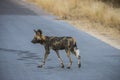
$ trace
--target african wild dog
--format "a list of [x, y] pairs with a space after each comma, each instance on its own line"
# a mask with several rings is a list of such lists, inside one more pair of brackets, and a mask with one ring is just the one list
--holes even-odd
[[64, 68], [64, 64], [62, 59], [59, 54], [58, 50], [63, 50], [64, 49], [65, 50], [70, 62], [71, 63], [69, 63], [67, 68], [69, 69], [70, 68], [72, 64], [72, 60], [70, 54], [71, 51], [78, 59], [78, 66], [80, 69], [81, 65], [79, 51], [77, 48], [76, 41], [74, 38], [70, 37], [59, 37], [49, 36], [45, 36], [43, 35], [41, 30], [40, 29], [36, 30], [38, 31], [34, 30], [35, 34], [34, 38], [31, 42], [35, 44], [35, 43], [39, 43], [43, 45], [45, 48], [45, 53], [43, 61], [43, 64], [37, 67], [43, 67], [43, 65], [45, 65], [46, 60], [50, 52], [50, 49], [53, 49], [56, 53], [60, 62], [61, 62], [61, 66], [62, 64], [61, 68]]

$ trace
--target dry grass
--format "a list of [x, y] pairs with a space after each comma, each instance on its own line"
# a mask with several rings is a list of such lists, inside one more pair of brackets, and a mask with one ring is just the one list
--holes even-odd
[[[106, 4], [103, 2], [102, 1], [104, 0], [26, 0], [32, 2], [40, 6], [48, 11], [52, 12], [52, 13], [61, 17], [61, 18], [66, 20], [76, 26], [85, 31], [89, 33], [96, 34], [102, 34], [104, 36], [109, 36], [108, 39], [111, 40], [117, 40], [115, 44], [118, 44], [120, 49], [120, 34], [119, 36], [120, 32], [120, 8], [114, 8], [113, 6]], [[106, 42], [108, 42], [107, 40]]]
[[[68, 13], [69, 15], [70, 10], [69, 12], [70, 9], [68, 8], [72, 7], [70, 5], [70, 1], [69, 0], [27, 0], [33, 2], [38, 5], [39, 5], [48, 11], [49, 11], [55, 14], [56, 15], [61, 16], [62, 17], [67, 15]], [[71, 0], [71, 4], [72, 2], [74, 0]], [[69, 1], [69, 3], [67, 2]]]
[[114, 27], [115, 27], [120, 30], [120, 9], [118, 8], [114, 8], [108, 5], [107, 5], [99, 0], [100, 1], [96, 0], [27, 0], [35, 3], [36, 3], [36, 4], [41, 6], [48, 11], [50, 11], [56, 15], [57, 15], [65, 19], [78, 19], [84, 16], [85, 17], [89, 18], [91, 20], [99, 22], [107, 26]]

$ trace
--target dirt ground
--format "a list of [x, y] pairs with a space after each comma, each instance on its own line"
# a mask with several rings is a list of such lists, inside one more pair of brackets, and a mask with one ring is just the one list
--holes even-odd
[[120, 49], [120, 34], [119, 36], [120, 32], [120, 31], [117, 30], [113, 28], [108, 28], [99, 23], [95, 22], [92, 22], [86, 19], [81, 19], [83, 20], [67, 20], [67, 22], [71, 24], [77, 28], [95, 37], [98, 39], [99, 39], [112, 46], [118, 49]]

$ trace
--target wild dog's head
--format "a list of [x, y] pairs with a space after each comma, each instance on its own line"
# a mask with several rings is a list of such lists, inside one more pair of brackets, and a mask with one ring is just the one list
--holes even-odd
[[35, 34], [33, 40], [31, 42], [35, 44], [36, 43], [38, 43], [43, 44], [45, 40], [45, 36], [42, 35], [42, 30], [38, 29], [39, 30], [34, 30]]

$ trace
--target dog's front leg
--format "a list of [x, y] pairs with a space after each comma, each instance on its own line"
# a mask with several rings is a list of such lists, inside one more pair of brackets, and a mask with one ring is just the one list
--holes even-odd
[[45, 53], [42, 65], [37, 66], [40, 68], [41, 68], [45, 65], [47, 58], [49, 54], [50, 53], [48, 49], [47, 49]]
[[61, 68], [64, 68], [64, 64], [62, 59], [59, 54], [58, 50], [55, 50], [56, 53], [58, 58], [61, 63], [62, 67], [61, 65]]

